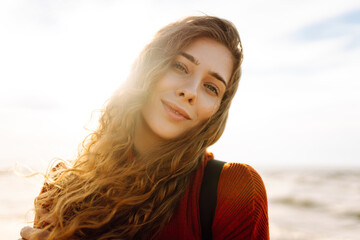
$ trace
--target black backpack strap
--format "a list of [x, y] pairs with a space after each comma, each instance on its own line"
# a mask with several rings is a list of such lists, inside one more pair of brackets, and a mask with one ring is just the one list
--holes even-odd
[[204, 174], [201, 187], [199, 201], [200, 217], [202, 237], [203, 240], [212, 240], [212, 225], [216, 207], [217, 201], [217, 190], [220, 174], [225, 163], [225, 162], [213, 159], [208, 161], [207, 165], [205, 167]]

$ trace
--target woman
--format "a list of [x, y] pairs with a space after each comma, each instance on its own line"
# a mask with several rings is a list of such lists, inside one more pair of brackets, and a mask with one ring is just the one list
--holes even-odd
[[[115, 92], [108, 102], [100, 118], [98, 129], [83, 141], [83, 147], [75, 161], [69, 164], [59, 164], [48, 173], [46, 182], [42, 191], [35, 201], [36, 216], [33, 228], [24, 228], [21, 233], [24, 239], [197, 239], [203, 238], [199, 213], [199, 196], [205, 167], [213, 158], [212, 154], [206, 152], [207, 147], [215, 143], [220, 137], [224, 130], [231, 101], [238, 86], [241, 72], [242, 50], [240, 39], [236, 28], [227, 20], [209, 16], [189, 17], [164, 27], [144, 49], [135, 62], [126, 83]], [[216, 209], [212, 222], [211, 233], [213, 239], [268, 239], [267, 199], [263, 182], [257, 172], [248, 165], [237, 163], [228, 163], [222, 169], [218, 184]]]

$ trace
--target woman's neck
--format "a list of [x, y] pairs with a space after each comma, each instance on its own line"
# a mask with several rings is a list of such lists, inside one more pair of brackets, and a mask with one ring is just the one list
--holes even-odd
[[134, 150], [137, 156], [139, 153], [140, 155], [145, 154], [154, 150], [158, 147], [163, 143], [163, 139], [159, 138], [150, 128], [146, 123], [143, 118], [141, 113], [136, 122], [135, 128], [134, 141]]

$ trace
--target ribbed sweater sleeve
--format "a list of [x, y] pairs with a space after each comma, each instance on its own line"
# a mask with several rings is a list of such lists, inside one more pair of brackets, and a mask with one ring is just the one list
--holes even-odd
[[265, 240], [269, 239], [268, 214], [268, 210], [266, 192], [264, 184], [259, 174], [249, 165], [237, 163], [227, 163], [222, 170], [219, 181], [217, 203], [212, 229], [213, 233], [213, 239], [238, 239]]

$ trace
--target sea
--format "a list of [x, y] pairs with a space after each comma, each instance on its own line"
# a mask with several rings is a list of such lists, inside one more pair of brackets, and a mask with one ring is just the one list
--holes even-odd
[[[270, 239], [275, 240], [360, 240], [360, 168], [342, 169], [319, 168], [314, 168], [262, 169], [257, 169], [264, 181], [267, 191], [269, 206]], [[0, 239], [19, 239], [19, 233], [22, 226], [30, 225], [34, 215], [32, 210], [33, 206], [33, 201], [39, 192], [42, 184], [42, 178], [38, 176], [27, 178], [16, 173], [11, 168], [2, 168], [0, 172]]]

